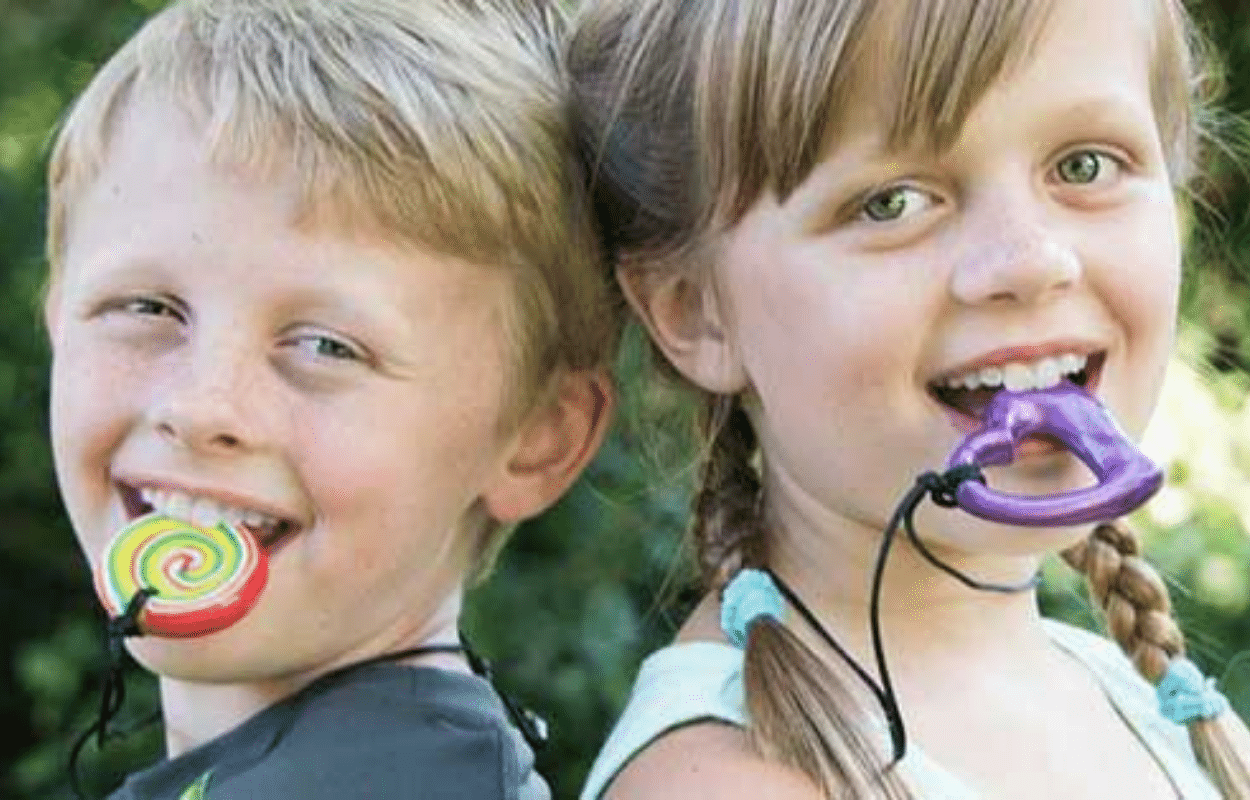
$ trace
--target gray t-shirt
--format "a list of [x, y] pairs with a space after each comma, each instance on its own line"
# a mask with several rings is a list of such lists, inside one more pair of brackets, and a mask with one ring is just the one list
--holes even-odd
[[130, 776], [108, 800], [270, 800], [286, 798], [338, 800], [403, 798], [407, 800], [550, 800], [550, 790], [534, 769], [533, 752], [508, 720], [503, 705], [488, 682], [478, 677], [438, 669], [381, 663], [330, 674], [204, 745]]

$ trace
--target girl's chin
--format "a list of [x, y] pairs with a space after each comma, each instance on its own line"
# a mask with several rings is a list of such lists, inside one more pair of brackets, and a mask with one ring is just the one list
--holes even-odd
[[941, 509], [926, 503], [918, 511], [916, 517], [916, 530], [924, 542], [937, 552], [968, 554], [973, 562], [984, 557], [997, 558], [1041, 558], [1058, 553], [1077, 544], [1089, 535], [1092, 527], [1088, 525], [1065, 527], [1029, 528], [1001, 524], [980, 519], [958, 509]]

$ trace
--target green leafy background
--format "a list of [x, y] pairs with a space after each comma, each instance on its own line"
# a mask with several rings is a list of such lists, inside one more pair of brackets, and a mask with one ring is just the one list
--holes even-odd
[[[93, 71], [162, 0], [0, 0], [0, 297], [0, 425], [0, 705], [6, 735], [0, 738], [0, 799], [68, 798], [65, 763], [70, 741], [92, 719], [104, 650], [89, 578], [58, 503], [46, 439], [46, 349], [35, 301], [42, 276], [43, 164], [50, 128]], [[644, 350], [632, 336], [619, 362], [627, 410], [587, 475], [558, 506], [519, 529], [491, 579], [473, 592], [465, 625], [472, 639], [492, 660], [502, 687], [549, 720], [553, 738], [539, 761], [561, 798], [574, 797], [595, 750], [626, 696], [640, 657], [669, 638], [692, 596], [680, 539], [690, 478], [680, 436], [662, 438], [631, 423]], [[1227, 160], [1214, 170], [1194, 210], [1200, 227], [1213, 233], [1201, 241], [1185, 294], [1186, 320], [1160, 412], [1145, 447], [1169, 469], [1169, 487], [1139, 515], [1151, 559], [1166, 573], [1196, 661], [1221, 682], [1243, 716], [1250, 715], [1250, 462], [1250, 304], [1246, 287], [1250, 234], [1244, 215], [1250, 196], [1245, 173]], [[101, 753], [89, 748], [83, 762], [87, 787], [101, 793], [160, 753], [160, 726], [141, 724], [156, 706], [153, 681], [136, 670], [129, 675], [129, 697], [120, 725], [136, 729]], [[1194, 4], [1228, 61], [1228, 109], [1243, 114], [1250, 102], [1250, 0], [1204, 0]], [[1057, 563], [1047, 565], [1042, 599], [1048, 612], [1085, 625], [1097, 624], [1075, 576]], [[678, 398], [652, 397], [647, 405], [667, 408], [674, 418], [665, 431], [681, 430], [685, 414]], [[1230, 125], [1227, 136], [1236, 150], [1239, 128]]]

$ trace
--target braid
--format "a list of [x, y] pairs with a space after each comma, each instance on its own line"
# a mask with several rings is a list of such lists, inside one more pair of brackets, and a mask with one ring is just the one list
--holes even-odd
[[736, 397], [721, 396], [709, 404], [704, 423], [706, 432], [712, 437], [702, 474], [701, 487], [694, 501], [692, 535], [705, 585], [716, 590], [722, 587], [744, 566], [764, 564], [764, 532], [758, 509], [761, 491], [760, 478], [752, 463], [757, 445], [756, 437], [749, 418]]
[[1118, 523], [1106, 523], [1098, 526], [1086, 540], [1063, 552], [1062, 556], [1072, 567], [1085, 575], [1091, 595], [1103, 611], [1108, 631], [1130, 657], [1141, 674], [1153, 684], [1159, 682], [1173, 657], [1184, 654], [1183, 636], [1173, 617], [1167, 590], [1157, 571], [1141, 557], [1139, 539], [1129, 526]]
[[[800, 770], [811, 778], [825, 797], [884, 798], [890, 800], [906, 800], [913, 797], [894, 770], [886, 771], [880, 741], [862, 721], [871, 717], [857, 697], [858, 680], [843, 667], [835, 671], [779, 621], [764, 616], [750, 627], [744, 652], [744, 687], [750, 724], [747, 732], [754, 748], [764, 757]], [[703, 577], [710, 590], [719, 591], [743, 568], [767, 565], [767, 537], [760, 511], [762, 483], [754, 464], [758, 442], [749, 417], [737, 398], [721, 397], [709, 404], [704, 422], [710, 444], [702, 474], [702, 486], [695, 499], [692, 533]]]
[[[1063, 552], [1062, 556], [1072, 567], [1085, 575], [1092, 597], [1103, 610], [1108, 630], [1133, 661], [1140, 673], [1153, 684], [1159, 683], [1172, 659], [1184, 654], [1183, 636], [1171, 613], [1171, 605], [1165, 585], [1157, 572], [1141, 557], [1139, 540], [1130, 527], [1119, 523], [1106, 523], [1097, 527], [1085, 541]], [[1199, 719], [1187, 725], [1196, 756], [1226, 800], [1250, 800], [1250, 733], [1234, 711], [1227, 710], [1212, 719]]]

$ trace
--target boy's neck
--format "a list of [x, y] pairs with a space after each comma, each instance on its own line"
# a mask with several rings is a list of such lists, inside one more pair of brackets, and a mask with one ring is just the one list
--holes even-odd
[[[448, 645], [459, 643], [458, 621], [461, 604], [461, 591], [458, 587], [424, 627], [410, 635], [383, 645], [377, 645], [344, 656], [306, 672], [243, 683], [210, 683], [160, 676], [160, 693], [167, 757], [173, 758], [223, 735], [267, 708], [298, 692], [323, 675], [375, 657], [428, 645]], [[471, 670], [463, 656], [454, 653], [437, 652], [396, 658], [395, 663], [416, 666], [425, 666], [471, 674]]]
[[298, 691], [310, 681], [292, 682], [286, 685], [276, 682], [265, 684], [209, 684], [162, 677], [160, 683], [161, 702], [167, 757], [174, 758], [227, 732], [262, 710]]

